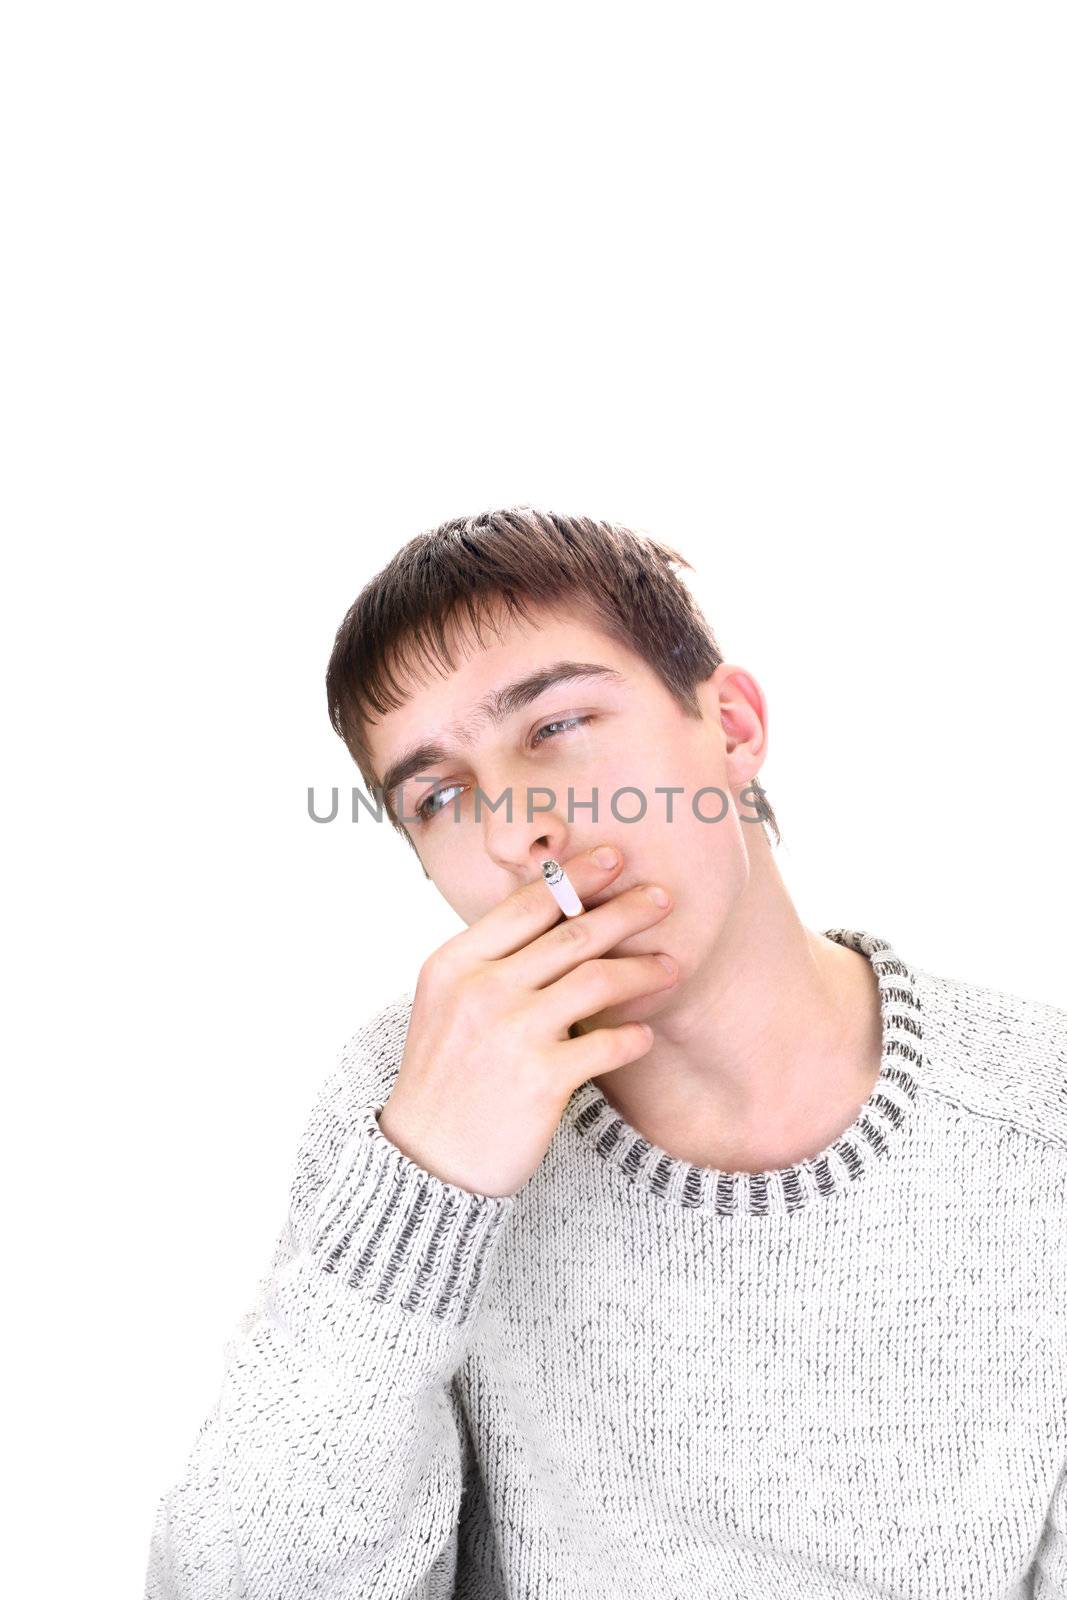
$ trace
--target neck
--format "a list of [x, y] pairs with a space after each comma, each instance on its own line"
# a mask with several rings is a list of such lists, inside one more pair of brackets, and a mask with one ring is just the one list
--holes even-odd
[[761, 832], [750, 854], [751, 876], [702, 967], [688, 976], [675, 1001], [654, 1016], [655, 1042], [645, 1056], [594, 1081], [609, 1103], [645, 1137], [680, 1159], [725, 1170], [759, 1172], [796, 1163], [820, 1152], [852, 1122], [871, 1093], [881, 1066], [882, 1028], [877, 979], [866, 957], [802, 926]]

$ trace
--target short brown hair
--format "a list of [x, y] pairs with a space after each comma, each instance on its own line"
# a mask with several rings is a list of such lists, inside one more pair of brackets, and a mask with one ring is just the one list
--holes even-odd
[[[380, 715], [407, 702], [394, 668], [406, 668], [414, 655], [430, 665], [456, 667], [447, 647], [446, 624], [464, 609], [477, 639], [494, 602], [504, 601], [510, 614], [529, 615], [529, 608], [558, 604], [586, 613], [608, 635], [643, 658], [689, 716], [701, 715], [694, 687], [711, 675], [724, 659], [708, 621], [671, 564], [695, 570], [677, 551], [629, 528], [585, 517], [559, 515], [518, 506], [450, 520], [409, 540], [359, 593], [338, 629], [325, 677], [330, 722], [348, 748], [372, 796], [379, 784], [362, 731], [368, 708]], [[781, 843], [777, 820], [757, 778], [750, 783], [758, 816]], [[386, 797], [386, 809], [393, 826], [415, 847]]]

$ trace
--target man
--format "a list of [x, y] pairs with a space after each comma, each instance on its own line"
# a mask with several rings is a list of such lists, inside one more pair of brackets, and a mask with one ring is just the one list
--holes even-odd
[[[638, 1597], [1067, 1596], [1067, 1012], [918, 968], [875, 931], [805, 928], [775, 865], [767, 832], [778, 828], [757, 776], [767, 751], [767, 706], [754, 676], [723, 658], [667, 547], [608, 524], [514, 509], [445, 524], [408, 544], [359, 596], [339, 629], [326, 680], [331, 718], [389, 818], [466, 927], [424, 963], [415, 988], [380, 1008], [353, 1037], [319, 1096], [298, 1152], [289, 1218], [259, 1300], [228, 1347], [226, 1379], [181, 1480], [160, 1503], [146, 1596]], [[563, 921], [540, 873], [546, 859], [562, 861], [587, 909]]]

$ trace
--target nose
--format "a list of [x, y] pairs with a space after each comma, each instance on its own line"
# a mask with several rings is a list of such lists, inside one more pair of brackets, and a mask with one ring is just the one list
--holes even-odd
[[[486, 852], [494, 862], [514, 877], [517, 886], [541, 876], [541, 862], [549, 858], [564, 859], [573, 853], [571, 825], [567, 823], [565, 809], [545, 787], [516, 785], [503, 792], [498, 808], [492, 811], [483, 801], [483, 835]], [[511, 806], [510, 821], [508, 813], [509, 794]]]

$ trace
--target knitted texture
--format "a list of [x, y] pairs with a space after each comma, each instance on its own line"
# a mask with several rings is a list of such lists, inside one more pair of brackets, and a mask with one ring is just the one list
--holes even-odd
[[826, 935], [866, 955], [879, 979], [883, 1046], [880, 1076], [856, 1121], [817, 1157], [764, 1174], [717, 1172], [673, 1157], [630, 1127], [589, 1080], [573, 1093], [544, 1161], [518, 1194], [487, 1198], [436, 1178], [390, 1144], [376, 1122], [400, 1067], [414, 990], [393, 999], [360, 1027], [323, 1083], [298, 1147], [286, 1221], [256, 1299], [226, 1346], [221, 1390], [177, 1481], [158, 1502], [144, 1600], [648, 1600], [1023, 1600], [1067, 1600], [1067, 1010], [912, 967], [878, 936], [834, 928]]

